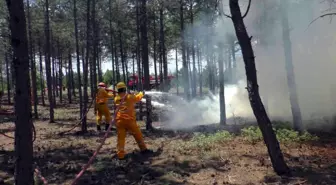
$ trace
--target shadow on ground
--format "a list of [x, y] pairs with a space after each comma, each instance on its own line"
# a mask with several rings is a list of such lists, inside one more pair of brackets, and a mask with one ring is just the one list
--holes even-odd
[[281, 178], [277, 176], [266, 176], [264, 180], [265, 183], [270, 184], [278, 183], [283, 184], [306, 184], [331, 185], [336, 184], [336, 164], [331, 164], [328, 162], [332, 160], [328, 159], [330, 158], [313, 155], [314, 156], [303, 156], [297, 157], [285, 154], [288, 165], [289, 164], [292, 173], [290, 177], [283, 177]]

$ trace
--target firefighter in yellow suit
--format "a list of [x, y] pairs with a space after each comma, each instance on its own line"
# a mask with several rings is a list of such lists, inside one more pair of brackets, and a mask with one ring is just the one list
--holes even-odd
[[106, 87], [105, 83], [101, 82], [98, 84], [98, 88], [96, 96], [96, 105], [95, 103], [96, 119], [97, 131], [101, 131], [101, 127], [102, 117], [104, 116], [106, 121], [105, 124], [105, 130], [107, 130], [112, 119], [111, 116], [108, 106], [107, 102], [109, 98], [114, 98], [114, 94], [110, 94], [106, 89]]
[[153, 152], [150, 150], [148, 150], [144, 141], [143, 136], [139, 127], [136, 122], [136, 118], [135, 103], [140, 102], [144, 95], [143, 92], [141, 92], [135, 95], [133, 94], [128, 94], [126, 91], [126, 87], [125, 83], [121, 82], [116, 85], [118, 95], [113, 99], [117, 108], [119, 105], [119, 110], [117, 114], [116, 120], [117, 136], [117, 155], [119, 159], [124, 159], [126, 154], [124, 149], [125, 145], [126, 133], [128, 132], [132, 134], [136, 141], [142, 153], [147, 154]]

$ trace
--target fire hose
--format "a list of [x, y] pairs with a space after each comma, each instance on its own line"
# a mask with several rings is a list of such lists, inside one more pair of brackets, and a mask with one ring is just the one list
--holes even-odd
[[[36, 139], [36, 130], [34, 124], [32, 124], [33, 135], [33, 139], [32, 141], [33, 143]], [[4, 133], [0, 133], [2, 135], [5, 137], [12, 139], [16, 139], [15, 138]]]
[[69, 132], [73, 130], [79, 126], [83, 121], [83, 120], [87, 115], [93, 104], [96, 98], [96, 97], [95, 95], [91, 102], [89, 106], [86, 111], [87, 112], [83, 112], [83, 113], [78, 123], [77, 123], [70, 129], [66, 131], [61, 132], [57, 135], [64, 135], [64, 134]]
[[[66, 131], [59, 133], [59, 135], [62, 135], [69, 132], [73, 130], [81, 124], [84, 118], [84, 116], [85, 118], [91, 108], [93, 104], [96, 99], [96, 95], [95, 93], [94, 97], [91, 102], [86, 112], [84, 113], [83, 114], [81, 118], [78, 123], [74, 125], [75, 126], [70, 129]], [[115, 93], [117, 92], [111, 89], [106, 88], [106, 91], [113, 92], [113, 94], [117, 94]]]
[[[95, 101], [96, 98], [93, 98], [86, 112], [84, 113], [83, 114], [80, 119], [78, 123], [77, 123], [70, 129], [66, 131], [58, 133], [60, 134], [58, 135], [62, 135], [71, 131], [78, 127], [82, 122], [84, 118], [88, 113], [92, 106], [94, 101]], [[36, 130], [34, 124], [32, 125], [33, 133], [33, 142], [35, 141], [37, 136], [36, 135]], [[11, 139], [15, 139], [15, 138], [4, 133], [0, 133], [2, 135], [6, 137]]]
[[[120, 108], [120, 107], [124, 101], [127, 96], [127, 93], [121, 100], [120, 104], [116, 108], [115, 112], [114, 113], [113, 120], [110, 122], [109, 127], [106, 132], [103, 138], [103, 139], [89, 160], [87, 164], [85, 164], [80, 172], [76, 175], [74, 180], [72, 181], [71, 185], [75, 185], [78, 181], [80, 178], [89, 167], [92, 163], [95, 158], [104, 144], [106, 139], [107, 139], [108, 135], [111, 130], [112, 124], [114, 124], [116, 119], [117, 114]], [[43, 177], [38, 169], [35, 169], [35, 171], [38, 176], [43, 182], [44, 185], [48, 185], [48, 184], [47, 180]]]

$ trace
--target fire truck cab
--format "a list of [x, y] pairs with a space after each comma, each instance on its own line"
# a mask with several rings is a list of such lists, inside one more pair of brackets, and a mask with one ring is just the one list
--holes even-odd
[[[133, 90], [137, 89], [137, 84], [138, 86], [139, 79], [138, 75], [133, 75], [129, 76], [127, 83], [128, 87], [128, 88]], [[153, 89], [160, 88], [158, 87], [162, 84], [160, 84], [160, 77], [158, 77], [157, 81], [159, 82], [157, 83], [156, 84], [155, 76], [151, 75], [150, 76], [150, 88]], [[172, 88], [171, 87], [171, 81], [174, 77], [175, 76], [169, 75], [168, 76], [168, 89]], [[142, 84], [144, 84], [144, 77], [142, 77]]]

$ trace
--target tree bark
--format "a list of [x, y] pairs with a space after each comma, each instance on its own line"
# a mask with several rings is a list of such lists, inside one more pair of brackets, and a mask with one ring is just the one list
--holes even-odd
[[182, 75], [183, 77], [184, 95], [186, 99], [190, 99], [189, 86], [189, 81], [188, 68], [188, 64], [186, 59], [185, 50], [185, 46], [184, 29], [184, 7], [183, 0], [180, 0], [180, 19], [181, 37], [181, 41], [182, 55], [183, 71]]
[[[77, 62], [77, 71], [78, 81], [79, 99], [80, 110], [79, 114], [80, 118], [82, 118], [83, 110], [83, 101], [82, 88], [81, 84], [82, 82], [81, 78], [80, 61], [79, 43], [78, 28], [77, 11], [77, 0], [73, 0], [74, 19], [75, 31], [76, 56]], [[85, 131], [84, 129], [84, 131], [82, 130], [84, 133]], [[84, 60], [83, 61], [84, 63]]]
[[176, 47], [175, 55], [176, 63], [176, 94], [179, 95], [179, 79], [178, 74], [179, 76], [178, 65], [178, 48]]
[[273, 130], [271, 122], [266, 112], [260, 97], [258, 84], [257, 82], [257, 78], [255, 62], [255, 58], [253, 50], [242, 16], [239, 5], [238, 0], [230, 0], [229, 4], [236, 35], [240, 46], [242, 51], [243, 59], [244, 60], [247, 80], [247, 89], [251, 106], [254, 114], [257, 120], [259, 127], [261, 131], [270, 156], [273, 167], [275, 171], [278, 175], [286, 175], [290, 174], [290, 170], [285, 162], [283, 155], [280, 148], [279, 143]]
[[122, 39], [122, 34], [120, 26], [121, 27], [120, 23], [121, 24], [119, 21], [119, 31], [118, 29], [119, 35], [119, 48], [121, 61], [122, 67], [123, 77], [123, 81], [126, 82], [125, 66], [125, 60], [123, 48]]
[[112, 67], [113, 79], [114, 80], [110, 83], [115, 84], [116, 77], [115, 64], [113, 51], [114, 51], [113, 39], [114, 31], [113, 33], [112, 20], [112, 16], [113, 18], [112, 11], [112, 0], [109, 0], [109, 21], [110, 37], [111, 53]]
[[7, 100], [8, 104], [11, 104], [11, 91], [10, 76], [9, 62], [8, 55], [8, 51], [9, 50], [5, 49], [5, 55], [6, 69], [6, 73], [7, 89]]
[[139, 1], [137, 0], [136, 3], [136, 15], [137, 33], [137, 61], [138, 77], [138, 82], [137, 87], [138, 91], [142, 90], [143, 89], [142, 82], [142, 74], [141, 69], [142, 71], [141, 62], [141, 55], [140, 48], [141, 44], [140, 35], [140, 22]]
[[293, 122], [294, 130], [295, 130], [301, 133], [303, 132], [304, 128], [303, 129], [301, 110], [299, 104], [297, 92], [297, 87], [296, 85], [294, 69], [292, 55], [292, 46], [290, 38], [290, 30], [288, 21], [287, 4], [287, 0], [282, 0], [281, 3], [281, 8], [282, 16], [281, 14], [282, 24], [282, 33], [285, 58], [285, 64], [287, 76], [287, 82], [291, 107], [292, 114], [293, 118]]
[[166, 50], [165, 41], [164, 23], [163, 6], [164, 5], [161, 5], [160, 10], [160, 41], [162, 50], [163, 64], [163, 79], [163, 88], [164, 92], [168, 92], [169, 89], [168, 88], [169, 83], [168, 78], [168, 66]]
[[[90, 54], [90, 43], [91, 45], [90, 38], [91, 29], [90, 24], [90, 11], [91, 1], [89, 0], [87, 0], [87, 21], [86, 40], [86, 57], [84, 61], [83, 59], [83, 72], [84, 76], [83, 83], [84, 96], [83, 107], [83, 113], [87, 111], [88, 95], [87, 89], [88, 87], [87, 82], [88, 84], [88, 66]], [[82, 119], [82, 131], [83, 133], [87, 132], [87, 118], [85, 114], [84, 117]], [[84, 49], [82, 50], [84, 51]], [[83, 53], [84, 56], [84, 52]]]
[[157, 42], [156, 25], [156, 14], [154, 10], [153, 15], [153, 52], [154, 68], [155, 82], [155, 86], [156, 90], [159, 90], [157, 68]]
[[[3, 71], [3, 66], [2, 68], [3, 65], [1, 61], [0, 68], [0, 74], [1, 88], [2, 94], [4, 90], [4, 86]], [[1, 107], [1, 102], [0, 105]]]
[[91, 93], [91, 98], [94, 98], [96, 92], [97, 80], [97, 45], [98, 47], [97, 37], [98, 29], [97, 31], [96, 13], [96, 0], [92, 0], [92, 12], [91, 16], [92, 30], [92, 36], [91, 38], [93, 42], [93, 54], [91, 63], [92, 69], [92, 76]]
[[203, 95], [203, 83], [202, 68], [201, 53], [199, 46], [199, 43], [197, 43], [197, 56], [198, 64], [199, 80], [198, 78], [199, 82], [199, 89], [200, 97], [204, 96]]
[[44, 77], [43, 73], [44, 75], [43, 71], [42, 56], [41, 40], [39, 39], [38, 45], [39, 49], [39, 55], [40, 71], [40, 81], [41, 91], [42, 105], [45, 106], [45, 97], [44, 99], [45, 93]]
[[29, 65], [28, 41], [26, 34], [26, 24], [23, 0], [6, 0], [8, 9], [10, 16], [10, 25], [12, 45], [14, 52], [14, 58], [13, 63], [16, 83], [15, 90], [15, 117], [16, 115], [15, 124], [15, 185], [34, 185], [33, 166], [33, 141], [32, 143], [33, 136], [32, 131], [33, 123], [31, 117], [31, 103], [30, 88]]
[[33, 53], [33, 48], [32, 29], [31, 22], [30, 9], [30, 5], [29, 0], [26, 1], [27, 5], [27, 11], [28, 29], [28, 33], [29, 51], [29, 55], [31, 73], [32, 89], [32, 94], [34, 102], [34, 115], [35, 119], [38, 119], [38, 114], [37, 107], [38, 101], [37, 97], [36, 78], [36, 69], [34, 56], [36, 56]]
[[219, 88], [220, 108], [220, 123], [221, 125], [225, 125], [226, 123], [226, 117], [225, 96], [224, 77], [225, 79], [224, 72], [224, 59], [223, 54], [224, 50], [223, 43], [219, 43], [219, 47], [218, 54], [219, 55], [218, 59], [219, 77]]
[[50, 32], [49, 13], [49, 0], [46, 0], [45, 3], [45, 22], [46, 20], [45, 27], [46, 46], [46, 54], [47, 54], [45, 58], [46, 58], [45, 62], [46, 68], [47, 86], [48, 91], [49, 109], [49, 121], [50, 123], [54, 123], [54, 107], [53, 94], [52, 96], [53, 90], [52, 86], [51, 69], [51, 59], [50, 47], [51, 49], [50, 42]]
[[61, 54], [59, 61], [59, 79], [58, 77], [59, 83], [59, 99], [61, 104], [63, 100], [63, 83], [62, 78], [63, 80], [62, 67], [63, 69], [62, 62], [63, 62], [62, 60], [62, 56]]
[[72, 93], [71, 91], [73, 87], [72, 80], [72, 66], [71, 55], [69, 51], [68, 58], [68, 68], [67, 83], [68, 91], [67, 89], [68, 95], [68, 100], [69, 104], [72, 104]]
[[141, 0], [141, 16], [140, 25], [141, 37], [142, 55], [142, 62], [144, 73], [144, 90], [150, 90], [150, 79], [149, 66], [148, 47], [148, 38], [147, 31], [148, 33], [147, 26], [147, 8], [146, 1], [148, 0]]
[[[196, 97], [197, 93], [197, 82], [196, 78], [197, 74], [196, 65], [196, 60], [195, 43], [195, 35], [193, 30], [191, 30], [191, 38], [192, 42], [191, 45], [193, 65], [192, 76], [192, 97]], [[192, 0], [191, 0], [190, 9], [190, 17], [192, 28], [194, 25], [194, 20], [193, 5], [194, 1]]]
[[[115, 64], [116, 72], [115, 70], [116, 76], [117, 83], [120, 82], [120, 74], [119, 61], [117, 51], [117, 43], [115, 43], [114, 52], [115, 60]], [[115, 36], [115, 40], [117, 40], [116, 38]]]

